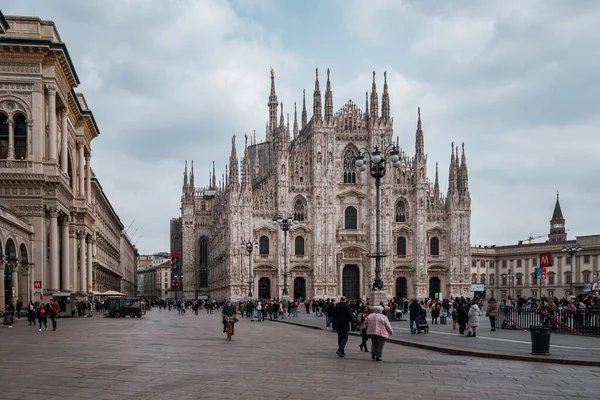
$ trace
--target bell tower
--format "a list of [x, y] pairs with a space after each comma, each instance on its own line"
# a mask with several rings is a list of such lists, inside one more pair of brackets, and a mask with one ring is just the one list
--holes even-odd
[[566, 241], [567, 236], [565, 228], [565, 220], [563, 216], [559, 200], [559, 195], [557, 191], [557, 197], [555, 206], [551, 221], [550, 222], [550, 232], [548, 236], [550, 243], [561, 243]]

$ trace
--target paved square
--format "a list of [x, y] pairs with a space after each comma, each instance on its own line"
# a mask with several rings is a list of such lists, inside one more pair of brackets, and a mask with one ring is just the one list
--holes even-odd
[[452, 356], [390, 344], [384, 348], [384, 363], [373, 362], [368, 354], [358, 352], [358, 339], [351, 336], [347, 349], [347, 358], [341, 359], [335, 355], [336, 334], [267, 321], [259, 323], [241, 319], [232, 342], [227, 342], [221, 328], [219, 314], [195, 316], [189, 312], [185, 315], [155, 309], [142, 319], [109, 319], [100, 317], [59, 320], [58, 330], [41, 332], [20, 320], [13, 329], [0, 329], [3, 361], [0, 365], [1, 388], [0, 399], [245, 399], [430, 399], [436, 397], [447, 399], [512, 399], [518, 398], [551, 399], [584, 398], [597, 399], [600, 368], [579, 367]]

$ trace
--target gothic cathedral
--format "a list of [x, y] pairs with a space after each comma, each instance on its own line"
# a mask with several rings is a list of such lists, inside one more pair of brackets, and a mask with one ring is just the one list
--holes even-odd
[[[375, 180], [366, 172], [360, 172], [354, 165], [360, 148], [384, 147], [393, 142], [393, 120], [390, 115], [390, 100], [385, 72], [380, 108], [374, 73], [372, 86], [363, 111], [350, 100], [334, 114], [333, 97], [328, 69], [323, 108], [317, 69], [313, 99], [313, 112], [309, 121], [304, 96], [300, 121], [294, 104], [294, 126], [284, 119], [283, 104], [278, 102], [273, 71], [268, 101], [269, 117], [266, 128], [266, 140], [259, 142], [246, 136], [242, 161], [240, 166], [233, 137], [229, 166], [218, 183], [214, 168], [208, 187], [195, 187], [193, 165], [189, 176], [186, 162], [180, 218], [171, 223], [171, 235], [180, 241], [184, 294], [188, 300], [204, 294], [217, 299], [241, 299], [249, 294], [250, 286], [253, 297], [266, 298], [282, 297], [285, 271], [290, 298], [321, 298], [345, 296], [351, 299], [367, 296], [371, 290], [375, 274]], [[387, 297], [468, 296], [470, 287], [470, 198], [467, 167], [463, 143], [462, 154], [452, 144], [447, 195], [440, 192], [437, 165], [433, 184], [428, 178], [423, 129], [419, 112], [415, 140], [415, 153], [412, 157], [400, 150], [400, 168], [389, 168], [381, 183], [381, 248], [384, 254], [381, 275]], [[296, 222], [285, 233], [271, 221], [280, 214], [291, 215]], [[251, 253], [242, 243], [253, 243]]]

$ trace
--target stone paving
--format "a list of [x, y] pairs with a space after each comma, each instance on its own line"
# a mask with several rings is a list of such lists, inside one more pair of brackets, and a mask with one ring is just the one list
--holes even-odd
[[252, 323], [243, 318], [236, 326], [236, 334], [231, 342], [225, 340], [218, 314], [183, 315], [154, 309], [141, 319], [110, 319], [97, 317], [59, 320], [58, 331], [40, 331], [19, 320], [13, 329], [0, 329], [0, 345], [4, 359], [0, 366], [0, 399], [209, 399], [412, 399], [440, 397], [446, 399], [509, 399], [522, 398], [545, 399], [597, 398], [600, 368], [533, 363], [453, 356], [391, 344], [385, 345], [382, 363], [372, 361], [369, 355], [358, 351], [359, 338], [350, 337], [345, 358], [335, 356], [336, 336], [327, 332], [278, 323]]
[[[394, 331], [393, 338], [408, 344], [413, 343], [448, 348], [482, 352], [490, 354], [505, 354], [526, 357], [530, 358], [531, 348], [531, 339], [529, 331], [513, 330], [497, 328], [495, 332], [491, 332], [488, 319], [482, 317], [477, 338], [469, 338], [460, 336], [457, 329], [453, 331], [451, 319], [447, 324], [431, 325], [431, 318], [427, 318], [431, 328], [429, 334], [411, 334], [408, 319], [402, 321], [390, 320]], [[551, 334], [551, 355], [542, 357], [558, 360], [586, 361], [600, 363], [600, 337], [578, 336], [560, 333], [561, 334]], [[314, 313], [308, 314], [303, 311], [297, 318], [290, 318], [286, 321], [325, 329], [325, 317], [316, 317]]]

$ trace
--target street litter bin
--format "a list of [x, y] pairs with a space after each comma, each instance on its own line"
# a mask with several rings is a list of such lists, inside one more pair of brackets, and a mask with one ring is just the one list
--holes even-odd
[[546, 325], [540, 325], [538, 326], [530, 326], [531, 339], [532, 347], [532, 355], [550, 355], [550, 347], [551, 327]]

